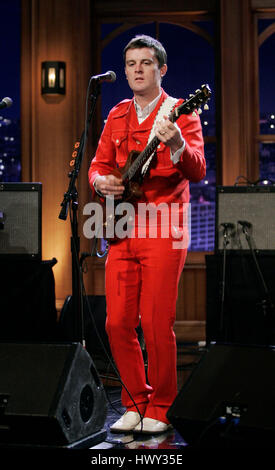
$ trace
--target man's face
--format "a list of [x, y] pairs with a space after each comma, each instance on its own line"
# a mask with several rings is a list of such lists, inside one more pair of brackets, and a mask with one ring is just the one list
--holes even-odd
[[133, 91], [135, 95], [152, 96], [159, 93], [161, 77], [165, 75], [167, 68], [166, 64], [159, 68], [159, 64], [157, 59], [155, 56], [155, 52], [153, 48], [143, 47], [145, 48], [128, 49], [126, 53], [125, 62], [125, 71], [129, 86]]

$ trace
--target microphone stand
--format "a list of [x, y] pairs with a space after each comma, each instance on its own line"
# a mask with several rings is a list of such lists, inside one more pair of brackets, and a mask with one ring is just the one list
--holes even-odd
[[[225, 289], [226, 267], [226, 253], [227, 247], [229, 243], [230, 234], [229, 233], [229, 229], [233, 230], [234, 226], [234, 225], [230, 223], [224, 223], [220, 225], [223, 226], [224, 230], [223, 231], [223, 259], [222, 272], [221, 293], [221, 298], [220, 319], [220, 326], [221, 340], [223, 335], [224, 327], [224, 309]], [[225, 328], [225, 342], [227, 339], [227, 328]]]
[[[269, 308], [274, 310], [274, 306], [267, 286], [262, 272], [259, 265], [257, 258], [255, 254], [255, 250], [252, 245], [252, 236], [253, 235], [249, 234], [248, 228], [251, 227], [251, 224], [243, 222], [239, 222], [239, 223], [242, 227], [243, 232], [247, 241], [256, 269], [264, 294], [264, 296], [261, 302], [263, 313], [265, 320], [269, 319], [268, 318], [268, 310]], [[268, 340], [268, 333], [266, 336], [267, 344], [270, 344]]]
[[[82, 133], [80, 141], [77, 147], [77, 153], [73, 170], [67, 175], [70, 179], [69, 185], [61, 205], [61, 210], [58, 218], [66, 221], [69, 207], [71, 207], [70, 219], [71, 221], [71, 253], [72, 259], [71, 263], [72, 267], [72, 299], [73, 303], [74, 333], [75, 335], [74, 340], [81, 342], [85, 348], [83, 309], [83, 299], [82, 290], [83, 286], [82, 263], [79, 257], [80, 247], [80, 238], [78, 232], [78, 192], [76, 186], [77, 177], [80, 171], [85, 150], [89, 127], [91, 121], [94, 114], [96, 103], [101, 91], [100, 82], [96, 80], [94, 92], [90, 97], [91, 101], [91, 108], [85, 123], [85, 128]], [[86, 108], [87, 106], [88, 97], [86, 103]]]

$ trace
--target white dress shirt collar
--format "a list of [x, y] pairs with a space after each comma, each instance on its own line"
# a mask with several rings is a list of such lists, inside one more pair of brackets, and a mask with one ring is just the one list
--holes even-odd
[[140, 105], [136, 102], [136, 99], [134, 99], [134, 102], [138, 120], [139, 124], [140, 124], [149, 116], [156, 106], [161, 95], [161, 92], [155, 99], [142, 109], [141, 109]]

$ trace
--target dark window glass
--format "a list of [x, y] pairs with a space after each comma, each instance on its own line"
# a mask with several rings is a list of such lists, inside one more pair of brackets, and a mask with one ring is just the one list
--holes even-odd
[[275, 143], [261, 143], [259, 147], [260, 155], [260, 177], [265, 183], [270, 182], [271, 182], [275, 183]]
[[0, 15], [1, 19], [0, 38], [1, 67], [0, 82], [0, 102], [5, 97], [10, 97], [13, 102], [12, 107], [0, 109], [0, 181], [4, 182], [13, 181], [20, 181], [21, 177], [20, 137], [20, 18], [21, 14], [20, 5], [20, 0], [1, 0], [0, 5]]
[[275, 61], [273, 60], [275, 48], [275, 33], [274, 33], [266, 39], [259, 48], [259, 84], [260, 106], [260, 134], [275, 134], [275, 85], [274, 87], [275, 79]]
[[262, 19], [258, 21], [258, 34], [264, 34], [264, 40], [260, 40], [259, 55], [259, 92], [260, 114], [259, 118], [260, 124], [260, 138], [261, 142], [259, 146], [260, 179], [266, 183], [275, 182], [275, 143], [269, 141], [275, 134], [275, 89], [274, 85], [275, 81], [275, 63], [273, 59], [275, 47], [275, 18], [273, 19]]

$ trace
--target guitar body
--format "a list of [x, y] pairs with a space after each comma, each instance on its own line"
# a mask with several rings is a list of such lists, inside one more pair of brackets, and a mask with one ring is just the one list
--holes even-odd
[[127, 159], [125, 166], [117, 169], [112, 173], [116, 176], [122, 176], [123, 182], [125, 186], [125, 190], [123, 194], [123, 201], [127, 202], [131, 202], [133, 203], [137, 201], [142, 196], [143, 192], [141, 188], [142, 182], [142, 177], [140, 172], [137, 172], [130, 181], [126, 176], [130, 168], [139, 155], [139, 151], [131, 151]]
[[[99, 203], [102, 207], [103, 215], [103, 238], [110, 243], [117, 241], [117, 236], [110, 237], [109, 234], [112, 230], [111, 230], [121, 218], [125, 216], [126, 211], [121, 214], [116, 214], [115, 211], [117, 205], [123, 202], [125, 202], [133, 204], [139, 200], [143, 194], [143, 192], [141, 187], [142, 183], [142, 177], [140, 173], [137, 173], [134, 178], [129, 181], [127, 178], [122, 182], [126, 187], [121, 199], [114, 199], [114, 214], [107, 213], [106, 206], [106, 200], [101, 197], [96, 194], [95, 201]], [[133, 163], [139, 155], [139, 151], [132, 151], [128, 156], [125, 166], [120, 168], [115, 169], [112, 173], [115, 176], [124, 178]]]

